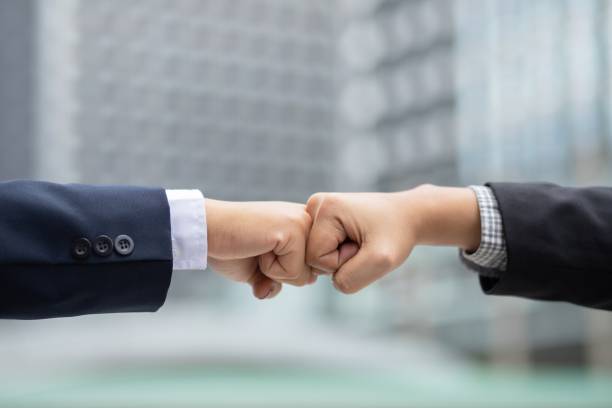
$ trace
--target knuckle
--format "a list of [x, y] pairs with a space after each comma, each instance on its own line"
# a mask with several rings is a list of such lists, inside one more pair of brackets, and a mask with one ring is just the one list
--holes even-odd
[[302, 279], [298, 279], [291, 282], [292, 285], [297, 287], [301, 287], [305, 286], [308, 282], [307, 280]]
[[272, 236], [276, 242], [284, 242], [288, 237], [288, 235], [285, 229], [283, 228], [277, 228], [272, 232]]
[[278, 229], [271, 233], [271, 237], [270, 238], [273, 243], [278, 247], [279, 246], [284, 246], [287, 242], [290, 237], [289, 233], [283, 229]]
[[422, 184], [416, 187], [416, 189], [423, 191], [428, 191], [432, 190], [435, 186], [434, 185], [429, 183], [424, 183], [426, 184]]
[[287, 228], [293, 233], [303, 232], [309, 230], [312, 224], [312, 217], [304, 210], [299, 211], [294, 211], [286, 215], [285, 218]]
[[340, 195], [336, 193], [316, 193], [308, 199], [307, 208], [308, 212], [312, 213], [318, 209], [318, 213], [323, 213], [328, 211], [336, 207], [341, 201]]
[[340, 203], [341, 199], [339, 195], [335, 193], [326, 193], [322, 200], [320, 204], [321, 209], [329, 210], [330, 209], [335, 207]]
[[359, 288], [358, 288], [352, 283], [350, 279], [341, 277], [334, 276], [334, 284], [337, 290], [344, 294], [353, 294], [357, 292], [358, 292]]
[[306, 253], [306, 259], [305, 259], [308, 266], [315, 268], [319, 268], [318, 256], [316, 255], [312, 249], [313, 248], [307, 248]]
[[386, 249], [382, 249], [377, 252], [373, 255], [373, 262], [379, 269], [386, 270], [392, 269], [396, 262], [394, 254], [390, 251]]
[[320, 201], [322, 201], [325, 195], [325, 193], [323, 193], [319, 192], [319, 193], [312, 194], [307, 201], [306, 205], [307, 209], [311, 209], [316, 208]]

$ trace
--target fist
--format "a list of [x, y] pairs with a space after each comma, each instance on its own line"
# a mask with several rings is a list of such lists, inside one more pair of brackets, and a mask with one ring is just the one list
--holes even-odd
[[306, 241], [311, 225], [311, 219], [302, 204], [282, 202], [230, 202], [206, 200], [208, 235], [208, 262], [215, 271], [230, 279], [251, 284], [256, 298], [271, 298], [279, 292], [283, 283], [301, 286], [312, 283], [317, 279], [311, 268], [305, 262], [305, 251]]
[[403, 207], [404, 193], [317, 193], [308, 200], [306, 211], [312, 218], [312, 226], [307, 243], [306, 258], [307, 262], [317, 274], [331, 274], [336, 288], [340, 291], [348, 294], [357, 292], [396, 268], [409, 256], [416, 242], [415, 228], [411, 228], [411, 219], [409, 209]]

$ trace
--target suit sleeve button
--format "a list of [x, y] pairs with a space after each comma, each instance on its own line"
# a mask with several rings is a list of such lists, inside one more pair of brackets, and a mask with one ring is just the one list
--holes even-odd
[[120, 255], [124, 256], [128, 256], [132, 254], [134, 250], [134, 242], [130, 236], [126, 235], [119, 235], [115, 240], [115, 251]]
[[72, 255], [74, 259], [80, 260], [84, 260], [88, 258], [91, 252], [91, 242], [87, 238], [81, 237], [74, 241], [72, 248]]
[[114, 245], [113, 240], [109, 237], [105, 235], [101, 235], [96, 238], [93, 243], [93, 250], [95, 254], [101, 257], [107, 257], [111, 255], [113, 250]]

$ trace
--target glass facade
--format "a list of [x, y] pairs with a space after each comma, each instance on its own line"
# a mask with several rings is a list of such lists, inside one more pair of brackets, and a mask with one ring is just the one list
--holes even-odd
[[[545, 181], [573, 185], [610, 185], [610, 161], [609, 61], [610, 13], [608, 2], [594, 0], [577, 2], [567, 1], [477, 1], [458, 6], [456, 59], [457, 87], [457, 145], [462, 183], [481, 183], [487, 181]], [[540, 303], [528, 303], [525, 310], [517, 314], [518, 306], [504, 307], [490, 315], [493, 327], [513, 313], [526, 361], [535, 362], [579, 361], [596, 366], [610, 366], [612, 356], [605, 347], [612, 335], [612, 319], [605, 314]]]

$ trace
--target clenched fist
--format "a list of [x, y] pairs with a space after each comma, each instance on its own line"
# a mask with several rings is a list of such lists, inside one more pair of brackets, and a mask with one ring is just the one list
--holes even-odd
[[307, 244], [306, 258], [317, 274], [332, 274], [336, 288], [345, 293], [355, 293], [400, 266], [409, 255], [416, 244], [437, 245], [454, 245], [468, 250], [477, 248], [480, 241], [480, 222], [478, 206], [474, 193], [468, 189], [435, 187], [427, 185], [400, 193], [317, 193], [309, 199], [306, 209], [313, 222]]
[[241, 282], [247, 282], [252, 285], [255, 296], [261, 299], [274, 297], [281, 290], [282, 282], [298, 286], [313, 283], [316, 279], [310, 266], [305, 263], [305, 245], [311, 225], [311, 218], [305, 211], [305, 205], [285, 202], [229, 202], [206, 199], [208, 238], [208, 261], [213, 270], [230, 279]]

